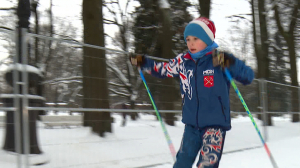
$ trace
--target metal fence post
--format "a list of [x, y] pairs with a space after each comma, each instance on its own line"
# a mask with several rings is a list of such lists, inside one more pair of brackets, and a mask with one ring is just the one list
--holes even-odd
[[298, 104], [299, 106], [298, 111], [298, 115], [300, 121], [300, 87], [298, 87]]
[[14, 58], [14, 65], [15, 67], [13, 71], [13, 95], [14, 93], [13, 106], [15, 107], [14, 116], [14, 129], [15, 127], [14, 134], [15, 138], [14, 139], [16, 155], [17, 155], [17, 167], [20, 168], [22, 167], [21, 153], [22, 149], [21, 148], [21, 123], [19, 122], [21, 117], [20, 109], [19, 107], [20, 103], [19, 94], [19, 85], [17, 84], [19, 80], [19, 73], [17, 67], [17, 66], [19, 59], [19, 48], [20, 46], [18, 42], [19, 34], [18, 29], [16, 29], [15, 34], [16, 53], [15, 54], [13, 60]]
[[23, 96], [22, 101], [22, 107], [23, 119], [22, 117], [23, 123], [23, 140], [25, 157], [25, 161], [26, 165], [25, 167], [29, 167], [29, 162], [30, 144], [30, 140], [29, 123], [28, 104], [27, 91], [28, 93], [28, 82], [27, 63], [27, 40], [26, 40], [28, 36], [26, 35], [27, 31], [26, 27], [21, 29], [22, 33], [22, 42], [21, 40], [22, 46], [22, 60], [21, 60], [23, 72], [22, 70], [22, 84], [23, 82], [22, 92]]
[[263, 81], [263, 103], [264, 115], [263, 119], [264, 117], [264, 138], [267, 143], [268, 137], [267, 127], [268, 119], [268, 115], [272, 115], [270, 114], [268, 114], [268, 106], [267, 91], [268, 93], [267, 86], [267, 82], [264, 78]]
[[30, 0], [19, 0], [17, 9], [18, 23], [17, 30], [18, 28], [19, 33], [18, 37], [19, 37], [17, 42], [19, 46], [18, 62], [21, 65], [17, 64], [15, 68], [17, 68], [18, 72], [17, 73], [21, 72], [22, 70], [22, 78], [17, 80], [20, 81], [20, 82], [22, 90], [22, 94], [23, 98], [21, 99], [22, 104], [18, 107], [21, 109], [20, 114], [23, 117], [19, 119], [21, 119], [23, 136], [23, 144], [22, 146], [24, 151], [23, 151], [25, 155], [25, 167], [29, 167], [29, 156], [28, 156], [30, 152], [29, 145], [29, 139], [28, 110], [28, 101], [26, 96], [27, 94], [27, 86], [28, 82], [26, 69], [27, 63], [27, 43], [26, 39], [27, 35], [26, 34], [29, 27], [30, 22], [29, 21], [31, 13], [30, 8]]
[[267, 114], [266, 106], [265, 93], [266, 95], [265, 87], [265, 83], [266, 83], [265, 79], [260, 79], [258, 80], [259, 82], [260, 98], [260, 106], [263, 124], [263, 135], [266, 142], [267, 142], [267, 125], [266, 127], [267, 120], [267, 116], [266, 112]]

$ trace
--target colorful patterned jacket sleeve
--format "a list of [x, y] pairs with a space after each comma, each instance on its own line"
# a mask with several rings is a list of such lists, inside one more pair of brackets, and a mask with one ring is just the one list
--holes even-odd
[[250, 84], [254, 78], [254, 73], [251, 67], [245, 65], [245, 63], [232, 55], [233, 54], [228, 54], [235, 59], [235, 61], [233, 65], [232, 65], [228, 68], [233, 78], [238, 81], [245, 85]]
[[179, 68], [183, 58], [183, 54], [181, 54], [179, 55], [173, 59], [170, 59], [168, 63], [166, 62], [157, 62], [153, 60], [146, 57], [144, 65], [143, 64], [142, 69], [153, 76], [161, 78], [170, 77], [178, 77], [179, 75]]

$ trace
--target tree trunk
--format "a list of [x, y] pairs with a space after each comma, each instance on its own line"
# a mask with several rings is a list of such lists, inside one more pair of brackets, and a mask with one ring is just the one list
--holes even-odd
[[[297, 71], [297, 65], [296, 67], [297, 61], [296, 57], [295, 44], [295, 38], [294, 31], [296, 27], [296, 24], [298, 17], [297, 17], [299, 12], [298, 11], [300, 7], [300, 0], [298, 0], [296, 5], [294, 5], [294, 8], [291, 15], [291, 20], [289, 24], [289, 28], [286, 32], [283, 27], [280, 19], [279, 12], [277, 4], [279, 2], [274, 2], [274, 0], [273, 0], [274, 6], [273, 8], [275, 13], [275, 18], [277, 26], [278, 29], [280, 33], [284, 38], [288, 46], [289, 55], [290, 59], [290, 65], [291, 69], [290, 72], [289, 70], [292, 83], [293, 86], [298, 86]], [[291, 88], [291, 94], [292, 92], [291, 98], [292, 102], [292, 107], [291, 111], [294, 112], [298, 111], [298, 105], [298, 97], [297, 92], [293, 92], [293, 88]], [[299, 122], [299, 114], [293, 114], [292, 117], [292, 122]]]
[[[172, 40], [171, 21], [169, 8], [161, 8], [160, 11], [161, 11], [162, 27], [162, 34], [160, 39], [159, 37], [161, 48], [161, 57], [164, 58], [170, 59], [175, 57], [173, 53], [172, 52]], [[163, 88], [160, 88], [160, 93], [162, 93], [161, 100], [163, 102], [163, 106], [160, 106], [165, 110], [174, 110], [174, 103], [173, 103], [176, 97], [174, 95], [174, 86], [174, 80], [172, 79], [164, 79], [162, 83], [165, 85]], [[167, 113], [163, 115], [165, 120], [166, 124], [174, 126], [175, 124], [175, 114], [173, 113]]]
[[[23, 116], [23, 108], [22, 103], [24, 103], [21, 98], [16, 100], [20, 102], [19, 103], [20, 120], [15, 122], [14, 117], [15, 113], [8, 112], [6, 122], [6, 132], [5, 143], [3, 149], [9, 151], [18, 152], [24, 155], [25, 151], [25, 144], [22, 142], [25, 137], [22, 127], [24, 125], [22, 120]], [[20, 0], [18, 3], [17, 15], [19, 20], [17, 29], [18, 31], [18, 38], [16, 50], [18, 57], [18, 63], [24, 64], [22, 62], [24, 54], [22, 49], [25, 44], [27, 47], [27, 42], [24, 38], [23, 30], [28, 31], [29, 26], [30, 10], [30, 0]], [[38, 143], [36, 133], [36, 127], [37, 111], [28, 111], [29, 129], [29, 154], [41, 154]], [[9, 71], [11, 72], [6, 72], [5, 76], [8, 83], [12, 86], [16, 83], [12, 82], [22, 82], [20, 71], [16, 72], [19, 73], [19, 77], [17, 81], [13, 81], [13, 71]], [[15, 144], [15, 137], [16, 123], [20, 123], [20, 127], [18, 128], [20, 131], [20, 142], [21, 140], [20, 147], [21, 147], [20, 151], [17, 150]], [[28, 86], [29, 88], [33, 87], [34, 89], [38, 88], [36, 86], [41, 80], [34, 78], [36, 81], [32, 82], [33, 77], [38, 75], [33, 72], [31, 76], [28, 72]], [[28, 99], [28, 106], [33, 107], [40, 107], [41, 103], [37, 100], [32, 100]], [[13, 103], [14, 99], [12, 98], [7, 98], [3, 100], [4, 106], [9, 107], [13, 107]], [[14, 89], [14, 93], [21, 94], [23, 93], [24, 85], [15, 85], [20, 88], [18, 93]]]
[[[6, 129], [5, 140], [3, 148], [4, 150], [12, 152], [17, 152], [17, 150], [15, 144], [15, 128], [14, 115], [15, 113], [9, 110], [6, 114]], [[30, 147], [29, 150], [29, 154], [40, 154], [42, 153], [39, 147], [38, 141], [37, 138], [36, 125], [37, 111], [29, 111], [29, 134], [30, 132], [29, 139], [29, 143]], [[21, 127], [19, 128], [21, 133], [20, 137], [21, 145], [21, 149], [20, 153], [23, 154], [25, 153], [24, 148], [24, 142], [23, 144], [24, 134], [22, 124], [23, 124], [22, 119], [20, 121]], [[3, 102], [6, 107], [13, 107], [13, 99], [3, 99]], [[32, 107], [40, 106], [40, 101], [37, 105], [35, 100], [30, 100], [28, 104]], [[22, 107], [22, 102], [20, 99], [20, 107]]]
[[[288, 43], [288, 47], [290, 59], [290, 65], [291, 67], [290, 74], [292, 81], [292, 85], [294, 86], [298, 86], [297, 71], [297, 62], [295, 50], [294, 38], [294, 34], [292, 33], [288, 36], [290, 37]], [[299, 96], [298, 92], [299, 90], [297, 91], [296, 92], [294, 88], [291, 88], [292, 92], [292, 103], [291, 101], [292, 107], [292, 112], [297, 112], [299, 109]], [[292, 122], [299, 122], [299, 114], [293, 114], [292, 117]]]
[[[53, 54], [52, 44], [52, 40], [50, 40], [49, 42], [48, 49], [49, 47], [48, 55], [45, 62], [45, 72], [47, 72], [50, 65], [50, 60], [51, 60], [53, 56], [52, 52]], [[53, 5], [52, 0], [50, 0], [49, 16], [49, 21], [50, 27], [49, 34], [50, 32], [50, 37], [53, 37], [54, 32], [53, 25], [53, 20], [52, 7]]]
[[206, 17], [209, 18], [210, 16], [210, 8], [211, 0], [199, 0], [199, 4], [200, 8], [199, 10], [200, 16]]
[[[133, 119], [134, 121], [137, 120], [138, 116], [138, 113], [134, 112], [130, 112], [132, 113], [129, 113], [132, 121]], [[130, 104], [130, 108], [133, 109], [135, 108], [135, 102], [131, 100], [129, 100]]]
[[[84, 96], [83, 105], [84, 108], [109, 108], [108, 90], [106, 78], [106, 62], [105, 51], [88, 47], [83, 47], [83, 67], [82, 71], [83, 75], [83, 92]], [[104, 36], [103, 22], [102, 5], [102, 1], [96, 0], [84, 0], [82, 6], [82, 14], [84, 29], [84, 43], [105, 47]], [[105, 132], [112, 132], [111, 127], [112, 120], [109, 112], [84, 112], [84, 126], [91, 126], [93, 131], [103, 137]]]
[[[253, 29], [253, 33], [255, 52], [257, 60], [257, 64], [258, 70], [257, 78], [260, 79], [262, 78], [268, 80], [269, 78], [269, 57], [268, 59], [269, 50], [268, 35], [266, 18], [264, 12], [265, 14], [265, 1], [263, 0], [251, 0], [252, 8]], [[272, 124], [271, 116], [270, 114], [266, 114], [267, 118], [265, 125], [271, 126]], [[262, 120], [262, 115], [258, 114], [258, 119]]]
[[[39, 34], [39, 17], [37, 8], [38, 6], [38, 1], [33, 1], [32, 4], [32, 6], [35, 18], [35, 34]], [[34, 57], [35, 55], [34, 63], [35, 63], [34, 65], [36, 66], [38, 62], [39, 53], [38, 46], [39, 42], [39, 38], [36, 37], [35, 40], [35, 52]]]

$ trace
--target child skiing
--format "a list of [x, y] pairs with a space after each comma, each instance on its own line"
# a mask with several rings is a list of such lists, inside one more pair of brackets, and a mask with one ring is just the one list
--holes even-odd
[[215, 49], [219, 46], [214, 42], [216, 29], [214, 23], [210, 20], [204, 17], [200, 17], [190, 22], [186, 27], [184, 33], [184, 37], [189, 51], [185, 54], [180, 54], [168, 63], [154, 61], [141, 55], [134, 56], [130, 56], [131, 63], [139, 67], [153, 76], [162, 78], [167, 77], [180, 77], [181, 95], [183, 104], [182, 109], [182, 121], [185, 125], [183, 136], [180, 148], [176, 156], [176, 161], [173, 168], [191, 168], [199, 152], [200, 152], [199, 159], [197, 163], [197, 168], [218, 168], [222, 154], [226, 132], [231, 129], [230, 107], [229, 92], [230, 84], [225, 75], [223, 69], [227, 68], [234, 79], [245, 85], [250, 84], [254, 77], [253, 70], [231, 54], [224, 52], [220, 53]]

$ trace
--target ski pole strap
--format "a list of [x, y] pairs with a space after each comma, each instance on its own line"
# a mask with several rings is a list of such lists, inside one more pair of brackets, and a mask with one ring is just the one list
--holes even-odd
[[160, 123], [166, 139], [169, 146], [170, 151], [174, 161], [176, 160], [176, 152], [174, 146], [168, 133], [164, 123], [161, 118], [161, 116], [154, 101], [150, 91], [148, 87], [144, 76], [140, 68], [138, 69], [143, 82], [145, 87], [147, 91], [153, 107], [156, 113], [157, 117], [158, 118]]
[[268, 147], [262, 136], [258, 127], [248, 107], [242, 96], [235, 83], [231, 76], [231, 75], [228, 69], [226, 67], [225, 69], [225, 73], [227, 77], [230, 82], [243, 105], [255, 128], [267, 153], [271, 161], [274, 168], [278, 168], [278, 167]]

